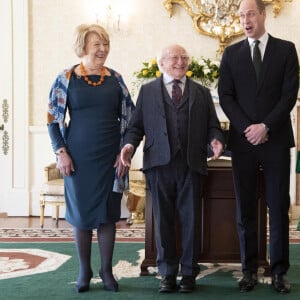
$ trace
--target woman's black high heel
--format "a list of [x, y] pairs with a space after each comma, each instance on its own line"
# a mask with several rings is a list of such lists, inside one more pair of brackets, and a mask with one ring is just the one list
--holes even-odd
[[81, 285], [83, 286], [79, 285], [76, 284], [75, 288], [76, 292], [80, 293], [85, 292], [89, 290], [89, 284], [87, 285]]
[[100, 270], [99, 275], [103, 282], [104, 290], [115, 292], [118, 292], [118, 284], [116, 280], [115, 279], [111, 273], [111, 276], [108, 273], [109, 277], [111, 277], [110, 280], [106, 280], [107, 278], [105, 280], [105, 276]]
[[90, 287], [90, 281], [93, 276], [93, 274], [91, 274], [87, 284], [80, 284], [77, 282], [75, 286], [75, 288], [76, 292], [80, 293], [88, 291]]

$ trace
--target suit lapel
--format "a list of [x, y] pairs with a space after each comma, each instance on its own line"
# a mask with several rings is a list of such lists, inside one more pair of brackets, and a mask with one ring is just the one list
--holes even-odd
[[242, 65], [244, 66], [246, 70], [250, 70], [253, 80], [256, 80], [257, 84], [257, 91], [259, 90], [262, 85], [267, 74], [268, 66], [270, 63], [272, 59], [271, 58], [272, 49], [274, 45], [273, 42], [272, 38], [269, 34], [269, 38], [265, 51], [261, 67], [260, 74], [258, 81], [257, 81], [254, 67], [251, 54], [251, 50], [249, 44], [248, 39], [245, 39], [244, 42], [242, 49], [241, 56], [241, 60], [243, 63]]
[[190, 96], [189, 91], [190, 86], [189, 85], [189, 80], [190, 79], [186, 78], [185, 86], [183, 92], [182, 99], [182, 103], [186, 102]]
[[272, 61], [272, 55], [273, 51], [276, 51], [276, 49], [274, 49], [274, 41], [273, 37], [269, 35], [269, 38], [266, 47], [262, 63], [261, 68], [259, 80], [258, 85], [258, 89], [261, 88], [263, 82], [267, 75], [267, 71], [269, 68], [269, 66]]
[[191, 110], [191, 108], [195, 100], [196, 96], [196, 87], [195, 89], [194, 84], [195, 84], [192, 79], [191, 81], [188, 77], [186, 81], [187, 88], [189, 89], [189, 110]]
[[152, 91], [153, 93], [154, 105], [156, 105], [158, 109], [157, 110], [160, 114], [164, 115], [165, 114], [165, 110], [163, 102], [163, 89], [165, 88], [163, 82], [162, 75], [161, 77], [156, 79], [153, 84], [154, 84], [154, 87]]
[[241, 60], [242, 64], [241, 65], [246, 70], [250, 70], [251, 74], [252, 74], [253, 80], [256, 80], [256, 75], [255, 70], [252, 59], [250, 46], [247, 37], [243, 42], [242, 50], [240, 54], [241, 56]]

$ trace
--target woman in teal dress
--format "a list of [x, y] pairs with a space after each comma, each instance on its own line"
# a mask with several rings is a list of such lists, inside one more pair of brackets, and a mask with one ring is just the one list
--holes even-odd
[[[59, 74], [51, 88], [48, 106], [48, 129], [52, 145], [57, 157], [57, 166], [64, 176], [66, 207], [66, 219], [73, 227], [74, 236], [79, 263], [79, 273], [76, 285], [77, 292], [83, 292], [89, 290], [90, 281], [93, 276], [91, 264], [92, 230], [97, 228], [97, 234], [101, 260], [101, 266], [99, 273], [106, 290], [118, 291], [118, 284], [112, 273], [112, 261], [115, 238], [115, 223], [120, 219], [120, 204], [123, 191], [127, 188], [128, 180], [128, 171], [119, 160], [119, 155], [122, 138], [134, 107], [126, 86], [120, 74], [109, 68], [104, 66], [110, 47], [108, 33], [100, 26], [95, 24], [89, 25], [84, 24], [77, 27], [75, 36], [74, 49], [81, 62]], [[70, 121], [66, 127], [65, 121], [67, 110]]]

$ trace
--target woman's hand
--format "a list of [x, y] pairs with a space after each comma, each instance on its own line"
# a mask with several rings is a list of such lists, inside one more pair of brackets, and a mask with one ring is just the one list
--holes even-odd
[[67, 151], [59, 151], [59, 152], [57, 155], [57, 167], [60, 171], [63, 176], [70, 176], [75, 170], [72, 160]]

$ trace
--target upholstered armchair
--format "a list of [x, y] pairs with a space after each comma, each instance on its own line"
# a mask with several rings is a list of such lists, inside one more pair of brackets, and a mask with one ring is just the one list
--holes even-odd
[[130, 177], [129, 186], [129, 190], [127, 194], [127, 205], [126, 205], [128, 209], [130, 214], [126, 221], [128, 225], [132, 225], [133, 223], [137, 224], [138, 223], [145, 223], [145, 212], [146, 190], [146, 185], [144, 175], [141, 170], [131, 169], [129, 172], [129, 179]]
[[42, 229], [44, 226], [44, 218], [45, 206], [49, 204], [55, 206], [56, 210], [55, 214], [56, 220], [56, 227], [58, 227], [59, 215], [59, 210], [61, 205], [65, 205], [64, 190], [64, 181], [62, 176], [60, 172], [56, 167], [56, 163], [52, 163], [44, 168], [45, 176], [45, 181], [40, 192], [40, 225]]

